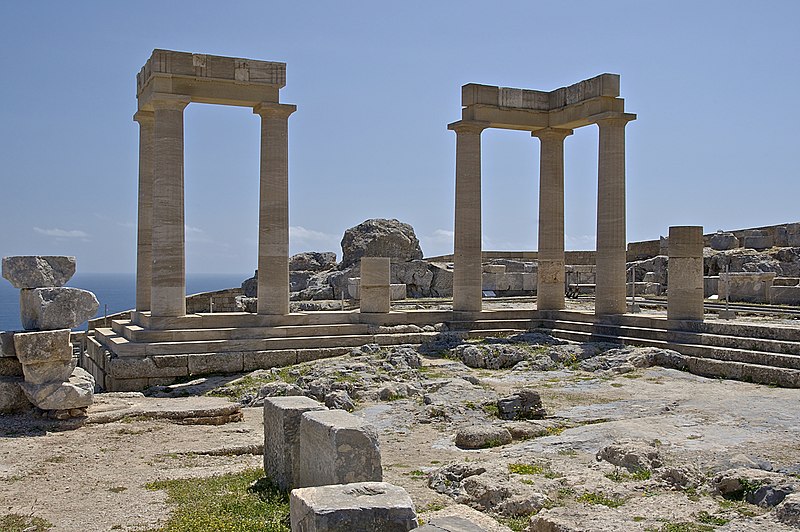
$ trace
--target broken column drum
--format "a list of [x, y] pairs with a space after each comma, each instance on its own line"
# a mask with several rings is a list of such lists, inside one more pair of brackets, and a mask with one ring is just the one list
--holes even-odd
[[625, 313], [626, 309], [625, 292], [626, 229], [625, 220], [625, 125], [637, 116], [624, 111], [624, 100], [619, 97], [620, 77], [614, 74], [602, 75], [549, 92], [473, 84], [462, 86], [462, 119], [447, 126], [457, 135], [454, 255], [453, 308], [455, 312], [476, 312], [481, 310], [481, 155], [480, 134], [486, 127], [528, 131], [541, 140], [539, 215], [539, 269], [537, 305], [539, 310], [556, 310], [564, 308], [564, 175], [563, 158], [564, 140], [575, 128], [595, 124], [599, 127], [596, 315]]
[[281, 63], [161, 50], [155, 50], [137, 76], [138, 110], [134, 118], [140, 125], [138, 238], [137, 247], [136, 311], [150, 313], [153, 318], [169, 318], [186, 315], [184, 194], [183, 111], [187, 105], [193, 102], [250, 107], [261, 117], [260, 207], [258, 257], [259, 271], [258, 314], [281, 315], [288, 313], [289, 288], [288, 271], [288, 118], [297, 107], [279, 102], [279, 89], [285, 86], [285, 64]]

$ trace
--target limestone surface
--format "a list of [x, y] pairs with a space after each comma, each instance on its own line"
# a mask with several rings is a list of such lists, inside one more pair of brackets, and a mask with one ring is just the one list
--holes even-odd
[[403, 261], [421, 259], [423, 255], [419, 241], [412, 226], [394, 219], [371, 219], [345, 231], [341, 244], [343, 255], [340, 268], [346, 268], [355, 264], [364, 256], [377, 257], [386, 257]]
[[22, 290], [20, 294], [20, 310], [23, 327], [27, 330], [47, 330], [73, 328], [95, 316], [99, 303], [94, 294], [85, 290], [67, 287], [56, 287], [52, 288], [39, 288]]
[[355, 483], [296, 489], [292, 491], [290, 501], [291, 529], [296, 532], [404, 532], [418, 527], [414, 506], [408, 494], [403, 488], [382, 482], [360, 482]]
[[300, 460], [294, 464], [295, 482], [297, 487], [304, 487], [372, 481], [380, 482], [382, 478], [381, 458], [377, 432], [374, 427], [360, 418], [340, 410], [307, 411], [301, 418], [298, 434]]
[[10, 282], [17, 289], [27, 289], [47, 287], [59, 287], [65, 284], [74, 275], [76, 268], [76, 257], [64, 256], [14, 256], [2, 258], [2, 276]]
[[22, 377], [0, 377], [0, 413], [9, 413], [21, 411], [28, 409], [31, 405], [20, 386], [23, 381]]

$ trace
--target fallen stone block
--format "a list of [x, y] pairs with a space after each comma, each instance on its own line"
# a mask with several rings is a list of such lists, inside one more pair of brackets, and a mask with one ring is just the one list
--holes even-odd
[[453, 516], [430, 519], [424, 526], [415, 529], [419, 532], [486, 532], [486, 529], [465, 518]]
[[787, 496], [779, 506], [775, 510], [775, 517], [781, 522], [787, 525], [800, 528], [800, 493]]
[[20, 386], [23, 381], [22, 377], [0, 377], [0, 413], [11, 413], [23, 411], [28, 409], [32, 406]]
[[14, 256], [2, 258], [2, 276], [10, 282], [17, 289], [29, 289], [47, 287], [59, 287], [65, 284], [74, 275], [76, 268], [76, 257], [62, 256]]
[[600, 450], [596, 457], [598, 461], [603, 460], [608, 462], [615, 466], [622, 467], [632, 472], [655, 469], [661, 467], [663, 463], [658, 450], [653, 444], [648, 444], [640, 442], [622, 441], [607, 446]]
[[11, 376], [23, 376], [23, 371], [22, 366], [19, 361], [15, 358], [7, 357], [0, 357], [0, 377]]
[[417, 528], [418, 524], [414, 507], [410, 497], [403, 488], [382, 482], [361, 482], [341, 485], [329, 485], [296, 489], [291, 492], [290, 505], [291, 531], [298, 532], [404, 532]]
[[745, 232], [742, 241], [742, 247], [760, 250], [770, 248], [774, 245], [774, 240], [769, 231], [761, 230], [750, 230]]
[[70, 361], [72, 357], [72, 350], [70, 342], [70, 329], [61, 329], [59, 330], [16, 333], [14, 337], [14, 344], [17, 357], [23, 365], [62, 362]]
[[297, 436], [299, 443], [299, 459], [292, 465], [296, 487], [304, 487], [374, 481], [379, 483], [382, 479], [381, 455], [376, 429], [361, 418], [340, 410], [308, 411], [302, 415]]
[[731, 303], [735, 301], [757, 303], [765, 303], [769, 302], [770, 289], [776, 276], [775, 272], [737, 272], [733, 273], [720, 273], [718, 285], [720, 299], [728, 298]]
[[86, 407], [92, 404], [95, 384], [94, 378], [83, 369], [76, 367], [70, 377], [68, 382], [55, 382], [37, 385], [25, 382], [20, 383], [21, 388], [31, 403], [35, 406], [44, 410], [61, 410]]
[[71, 329], [94, 317], [100, 304], [94, 294], [85, 290], [67, 287], [56, 287], [54, 288], [40, 288], [21, 290], [20, 295], [20, 310], [23, 327], [27, 330], [38, 330]]
[[299, 454], [298, 431], [302, 416], [305, 412], [327, 409], [324, 405], [310, 398], [303, 396], [290, 396], [286, 397], [269, 397], [264, 400], [264, 474], [271, 479], [273, 483], [282, 489], [289, 489], [295, 486], [294, 477], [294, 463], [298, 460], [306, 460], [310, 458]]

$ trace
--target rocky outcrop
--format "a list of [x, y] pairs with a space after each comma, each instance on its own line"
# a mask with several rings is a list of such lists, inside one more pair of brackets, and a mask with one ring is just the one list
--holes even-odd
[[408, 261], [422, 258], [423, 254], [418, 240], [412, 226], [394, 219], [370, 219], [345, 231], [341, 244], [343, 255], [339, 268], [344, 269], [357, 264], [361, 257], [365, 256], [376, 257], [387, 257], [401, 261]]
[[290, 272], [315, 272], [331, 270], [336, 266], [336, 254], [332, 252], [304, 252], [292, 256], [289, 260], [289, 268]]

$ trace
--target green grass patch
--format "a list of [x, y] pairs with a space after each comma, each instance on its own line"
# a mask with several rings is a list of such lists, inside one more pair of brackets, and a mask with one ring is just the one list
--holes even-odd
[[702, 511], [697, 514], [696, 519], [701, 523], [709, 525], [721, 526], [726, 524], [731, 520], [713, 515], [705, 511]]
[[665, 523], [657, 532], [712, 532], [715, 527], [707, 525], [690, 522], [680, 522], [676, 523]]
[[523, 475], [535, 475], [544, 474], [548, 469], [544, 466], [537, 464], [513, 463], [508, 464], [508, 469], [510, 473], [518, 474]]
[[257, 391], [265, 384], [276, 380], [274, 374], [262, 374], [258, 376], [248, 375], [235, 380], [221, 387], [208, 392], [206, 395], [219, 397], [234, 398], [240, 397], [246, 393], [252, 391]]
[[481, 406], [482, 410], [487, 414], [491, 416], [497, 417], [499, 414], [499, 410], [496, 404], [494, 403], [488, 403]]
[[7, 532], [39, 532], [51, 529], [54, 525], [45, 519], [31, 515], [24, 515], [12, 513], [0, 516], [0, 530]]
[[601, 492], [588, 492], [581, 495], [577, 498], [577, 502], [583, 502], [588, 504], [603, 505], [612, 508], [616, 508], [621, 506], [625, 503], [625, 499], [614, 497], [609, 497]]
[[[272, 532], [290, 532], [288, 493], [280, 490], [264, 479], [262, 469], [256, 468], [238, 473], [204, 478], [161, 481], [150, 483], [145, 487], [152, 490], [165, 490], [167, 494], [167, 503], [174, 507], [173, 514], [165, 526], [159, 529], [159, 532], [193, 532], [218, 531], [235, 532], [253, 530], [260, 530]], [[255, 482], [253, 489], [248, 488]]]
[[528, 514], [526, 515], [510, 517], [497, 517], [497, 521], [509, 528], [515, 532], [522, 532], [527, 529], [527, 528], [530, 523], [531, 516], [535, 514]]
[[647, 469], [640, 469], [630, 473], [615, 467], [615, 470], [611, 473], [606, 474], [605, 477], [615, 482], [621, 483], [629, 481], [642, 481], [649, 480], [652, 475], [651, 471]]

